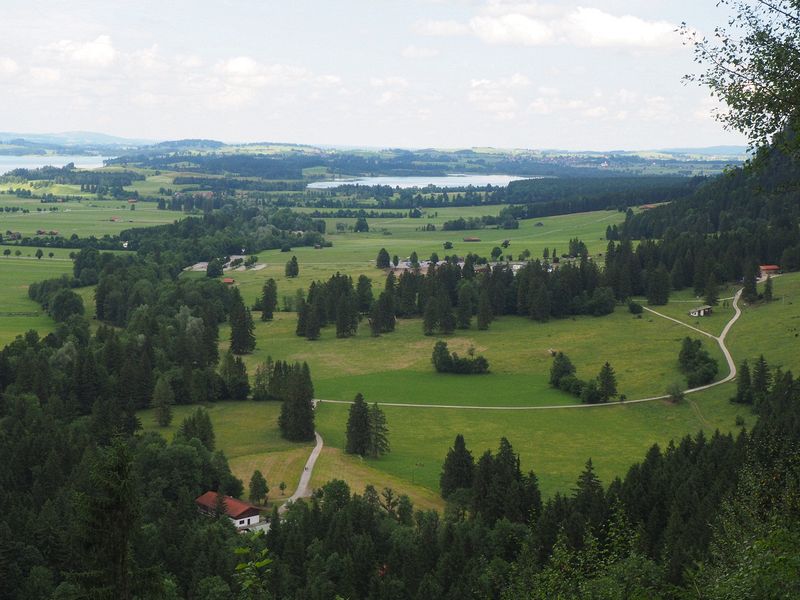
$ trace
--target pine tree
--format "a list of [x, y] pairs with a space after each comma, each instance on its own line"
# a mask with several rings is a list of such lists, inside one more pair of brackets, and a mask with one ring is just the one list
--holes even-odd
[[272, 371], [273, 366], [271, 357], [268, 357], [267, 362], [261, 363], [257, 366], [252, 388], [252, 399], [255, 401], [265, 401], [270, 399], [269, 390]]
[[766, 279], [763, 295], [764, 302], [772, 302], [773, 298], [773, 283], [772, 279], [769, 274]]
[[340, 296], [337, 306], [336, 315], [336, 334], [337, 338], [344, 338], [351, 337], [356, 334], [358, 325], [358, 313], [355, 299], [351, 292]]
[[309, 304], [304, 299], [300, 298], [298, 302], [297, 311], [298, 318], [295, 332], [297, 336], [302, 337], [306, 336], [309, 311]]
[[757, 277], [756, 272], [757, 268], [752, 260], [748, 260], [744, 266], [743, 287], [741, 296], [743, 300], [749, 304], [756, 302], [758, 298], [757, 285]]
[[598, 389], [602, 402], [607, 402], [612, 398], [617, 395], [617, 390], [616, 377], [613, 368], [609, 362], [605, 362], [598, 376]]
[[381, 248], [378, 254], [376, 261], [376, 267], [381, 269], [385, 269], [390, 267], [390, 256], [388, 252], [385, 248]]
[[371, 457], [376, 458], [388, 453], [390, 449], [388, 438], [388, 430], [385, 415], [376, 402], [369, 409], [369, 442], [368, 453]]
[[254, 325], [250, 311], [245, 306], [238, 288], [234, 288], [229, 318], [231, 327], [230, 348], [234, 354], [244, 354], [252, 352], [255, 347]]
[[199, 407], [188, 417], [184, 419], [176, 434], [176, 438], [186, 441], [196, 438], [202, 443], [209, 452], [213, 452], [215, 447], [215, 435], [209, 414], [204, 408]]
[[472, 454], [466, 447], [464, 438], [462, 434], [458, 434], [455, 439], [453, 447], [448, 452], [444, 461], [442, 473], [440, 479], [440, 490], [443, 498], [448, 498], [456, 489], [468, 489], [472, 488], [475, 466]]
[[541, 282], [532, 281], [530, 300], [530, 315], [532, 319], [542, 322], [549, 321], [551, 309], [549, 293], [545, 284]]
[[704, 300], [708, 305], [713, 306], [717, 304], [719, 295], [718, 284], [716, 277], [712, 271], [707, 279], [704, 291]]
[[560, 381], [565, 377], [575, 374], [576, 370], [570, 359], [562, 352], [558, 352], [555, 356], [551, 367], [549, 379], [549, 384], [554, 387], [559, 387]]
[[446, 335], [452, 334], [456, 328], [456, 318], [448, 294], [442, 291], [438, 296], [439, 311], [440, 319], [439, 321], [441, 332]]
[[241, 358], [233, 355], [230, 349], [223, 357], [220, 369], [220, 375], [225, 387], [225, 392], [228, 398], [234, 400], [245, 400], [250, 392], [250, 386], [245, 364]]
[[153, 393], [152, 406], [155, 411], [156, 420], [159, 426], [166, 427], [170, 425], [173, 416], [171, 406], [174, 402], [174, 395], [170, 381], [166, 375], [162, 375], [157, 382]]
[[372, 281], [365, 275], [360, 275], [357, 282], [356, 291], [357, 302], [358, 310], [363, 313], [369, 312], [373, 303]]
[[361, 393], [358, 393], [355, 397], [354, 403], [350, 406], [346, 434], [346, 452], [363, 456], [367, 454], [370, 444], [370, 410]]
[[737, 376], [737, 392], [734, 401], [738, 403], [747, 404], [753, 404], [753, 392], [751, 380], [751, 375], [748, 361], [745, 359], [739, 368]]
[[756, 361], [752, 374], [752, 389], [756, 400], [763, 400], [766, 396], [769, 389], [770, 379], [769, 367], [763, 355], [760, 355], [758, 361]]
[[648, 273], [647, 284], [647, 297], [649, 305], [664, 305], [668, 302], [670, 290], [670, 276], [664, 265], [660, 264], [657, 268], [652, 270]]
[[313, 387], [308, 366], [305, 362], [302, 367], [295, 365], [288, 378], [286, 398], [282, 405], [279, 420], [279, 428], [286, 439], [293, 441], [307, 441], [314, 438]]
[[473, 303], [474, 291], [471, 284], [463, 282], [459, 288], [458, 293], [458, 299], [456, 313], [456, 320], [458, 328], [463, 329], [469, 329], [470, 327], [473, 310]]
[[446, 342], [439, 340], [434, 346], [432, 354], [432, 362], [436, 371], [440, 373], [447, 373], [453, 371], [453, 361]]
[[266, 503], [268, 497], [269, 489], [266, 480], [260, 470], [255, 470], [251, 478], [249, 485], [249, 499], [252, 504], [261, 504]]
[[285, 270], [285, 276], [291, 278], [297, 277], [299, 274], [299, 265], [296, 256], [292, 256], [292, 258], [286, 263]]
[[436, 297], [429, 297], [426, 303], [423, 315], [423, 329], [424, 335], [433, 335], [439, 325], [440, 318], [439, 311], [439, 303]]
[[487, 289], [483, 289], [479, 295], [477, 317], [477, 326], [479, 330], [487, 330], [492, 319], [491, 306]]
[[320, 303], [317, 297], [315, 297], [313, 302], [309, 305], [306, 322], [305, 337], [311, 341], [319, 339], [321, 331], [321, 308]]
[[581, 396], [581, 401], [586, 404], [596, 404], [601, 403], [603, 399], [598, 386], [597, 381], [593, 379], [587, 382], [582, 391]]
[[269, 321], [273, 319], [274, 313], [277, 307], [277, 302], [278, 296], [277, 285], [274, 279], [270, 278], [265, 282], [262, 290], [261, 307], [261, 321]]

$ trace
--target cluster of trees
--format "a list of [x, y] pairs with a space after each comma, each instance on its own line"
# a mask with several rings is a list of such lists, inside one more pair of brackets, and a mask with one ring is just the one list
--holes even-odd
[[[549, 385], [579, 397], [583, 403], [591, 404], [606, 403], [618, 395], [616, 375], [613, 368], [609, 362], [605, 362], [596, 378], [586, 381], [579, 379], [576, 375], [576, 369], [573, 363], [564, 353], [559, 351], [555, 354], [549, 377]], [[621, 395], [619, 400], [623, 401], [625, 397]]]
[[322, 329], [330, 323], [335, 324], [337, 338], [351, 337], [356, 334], [363, 309], [369, 309], [372, 302], [371, 284], [366, 277], [358, 282], [358, 287], [354, 288], [352, 278], [336, 273], [326, 282], [312, 282], [305, 299], [299, 298], [297, 310], [298, 315], [296, 335], [312, 340], [318, 339]]
[[702, 346], [701, 340], [697, 339], [693, 339], [687, 336], [683, 340], [681, 349], [679, 353], [678, 362], [681, 372], [686, 376], [688, 385], [691, 388], [701, 386], [712, 382], [718, 373], [718, 364]]
[[347, 453], [376, 458], [388, 453], [390, 449], [388, 438], [388, 429], [385, 415], [376, 402], [370, 407], [365, 401], [362, 394], [358, 392], [349, 410], [346, 431], [346, 444], [345, 449]]
[[479, 355], [475, 357], [475, 350], [471, 347], [468, 349], [467, 356], [461, 357], [456, 352], [450, 353], [446, 342], [439, 340], [434, 346], [432, 354], [432, 363], [435, 369], [439, 373], [470, 374], [484, 374], [489, 372], [489, 364], [485, 357]]
[[746, 358], [741, 364], [737, 372], [737, 391], [735, 396], [731, 398], [731, 402], [750, 405], [758, 405], [763, 402], [769, 390], [770, 384], [770, 371], [766, 361], [762, 353], [752, 368], [752, 371]]
[[442, 226], [442, 231], [458, 231], [479, 229], [494, 226], [504, 229], [519, 229], [519, 223], [513, 215], [507, 212], [499, 216], [493, 216], [487, 215], [480, 217], [469, 217], [465, 219], [462, 217], [452, 220], [444, 222]]
[[296, 365], [287, 372], [285, 380], [285, 394], [279, 417], [278, 424], [282, 434], [287, 439], [293, 441], [308, 441], [314, 439], [314, 390], [308, 365], [304, 362], [302, 366]]
[[301, 377], [304, 370], [308, 366], [298, 363], [291, 363], [279, 360], [275, 361], [269, 356], [266, 361], [257, 365], [252, 387], [253, 401], [284, 401], [288, 396], [290, 378], [296, 376]]

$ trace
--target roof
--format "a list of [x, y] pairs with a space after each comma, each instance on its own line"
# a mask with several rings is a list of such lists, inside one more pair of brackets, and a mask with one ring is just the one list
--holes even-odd
[[779, 270], [779, 266], [777, 265], [761, 265], [759, 269], [763, 271], [766, 270]]
[[703, 305], [705, 306], [702, 306], [691, 309], [692, 311], [707, 310], [711, 309], [714, 307], [707, 305]]
[[229, 277], [223, 279], [223, 283], [234, 283], [235, 281], [235, 279], [233, 278], [229, 278]]
[[[238, 519], [248, 513], [258, 514], [258, 508], [250, 504], [229, 496], [223, 496], [225, 504], [225, 511], [228, 516], [233, 519]], [[217, 505], [218, 492], [213, 491], [209, 491], [195, 499], [197, 505], [210, 511], [215, 510]]]

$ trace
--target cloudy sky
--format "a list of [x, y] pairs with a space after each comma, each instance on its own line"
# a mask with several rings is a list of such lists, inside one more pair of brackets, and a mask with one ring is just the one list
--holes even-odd
[[2, 0], [3, 33], [0, 37], [0, 130], [21, 132], [98, 131], [122, 136], [152, 139], [207, 137], [230, 142], [271, 141], [362, 146], [634, 149], [743, 143], [741, 135], [725, 131], [709, 115], [716, 105], [704, 89], [681, 83], [682, 75], [695, 69], [690, 51], [674, 31], [682, 20], [703, 33], [724, 22], [726, 14], [711, 0], [564, 0], [541, 2], [513, 0], [105, 0]]

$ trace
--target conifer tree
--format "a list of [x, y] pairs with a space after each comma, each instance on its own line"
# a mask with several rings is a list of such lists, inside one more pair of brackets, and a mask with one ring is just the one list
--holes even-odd
[[441, 332], [446, 335], [452, 334], [456, 328], [456, 319], [450, 299], [447, 293], [441, 290], [437, 299], [439, 306], [439, 323]]
[[381, 248], [377, 256], [376, 263], [376, 267], [381, 269], [385, 269], [390, 267], [390, 256], [388, 252], [385, 248]]
[[737, 375], [737, 392], [735, 397], [733, 400], [738, 403], [747, 404], [753, 404], [753, 392], [752, 388], [750, 368], [747, 360], [745, 359], [740, 366]]
[[169, 426], [172, 420], [172, 411], [171, 406], [174, 402], [174, 394], [169, 379], [166, 375], [162, 375], [157, 381], [153, 394], [152, 402], [152, 406], [155, 410], [156, 420], [159, 426], [164, 427]]
[[448, 452], [444, 461], [442, 473], [440, 479], [440, 490], [443, 498], [447, 498], [458, 489], [472, 489], [475, 466], [472, 454], [466, 447], [464, 438], [462, 434], [458, 434], [455, 439], [453, 447]]
[[463, 282], [459, 288], [458, 293], [458, 299], [456, 313], [456, 317], [457, 327], [461, 329], [469, 329], [471, 322], [473, 307], [473, 301], [474, 291], [471, 284]]
[[744, 267], [743, 286], [741, 298], [750, 305], [758, 300], [756, 266], [752, 260], [748, 260]]
[[355, 396], [354, 403], [350, 406], [346, 434], [346, 452], [363, 456], [367, 454], [370, 446], [370, 410], [361, 393], [359, 393]]
[[559, 387], [560, 382], [564, 377], [576, 374], [576, 370], [572, 362], [564, 353], [559, 351], [555, 356], [550, 371], [549, 384], [554, 387]]
[[769, 274], [766, 279], [763, 295], [764, 302], [772, 302], [773, 298], [773, 283], [772, 279]]
[[756, 362], [752, 372], [752, 389], [756, 400], [763, 400], [766, 396], [769, 389], [770, 381], [770, 375], [768, 365], [763, 355], [760, 355], [758, 360]]
[[316, 296], [313, 302], [308, 307], [305, 332], [305, 337], [309, 340], [315, 340], [319, 339], [321, 330], [321, 310], [320, 302]]
[[660, 264], [657, 268], [648, 273], [647, 288], [647, 297], [649, 305], [664, 305], [668, 302], [670, 290], [670, 276], [664, 265]]
[[261, 321], [269, 321], [273, 319], [274, 313], [277, 307], [277, 285], [274, 279], [270, 278], [265, 282], [262, 290], [261, 307]]
[[198, 439], [206, 448], [209, 452], [213, 452], [215, 447], [215, 435], [209, 414], [204, 408], [198, 407], [190, 416], [185, 418], [181, 424], [176, 434], [177, 439], [188, 441], [194, 438]]
[[548, 321], [550, 317], [550, 300], [549, 293], [545, 284], [541, 282], [532, 281], [530, 308], [530, 315], [532, 319], [542, 322]]
[[299, 265], [296, 256], [292, 256], [292, 258], [286, 263], [285, 270], [285, 276], [291, 278], [297, 277], [299, 274]]
[[288, 378], [286, 398], [282, 405], [279, 420], [279, 427], [284, 437], [291, 441], [307, 441], [314, 438], [313, 387], [308, 366], [305, 362], [301, 368], [296, 364]]
[[369, 440], [368, 453], [371, 457], [376, 458], [388, 453], [390, 449], [388, 438], [388, 430], [385, 415], [376, 402], [369, 409]]
[[351, 337], [356, 334], [358, 325], [358, 312], [355, 299], [352, 293], [342, 294], [337, 303], [336, 318], [336, 334], [337, 338], [344, 338]]
[[369, 312], [373, 303], [372, 281], [365, 275], [360, 275], [357, 282], [356, 291], [357, 302], [358, 310], [363, 313]]
[[225, 387], [225, 393], [230, 400], [245, 400], [250, 392], [250, 386], [245, 365], [243, 361], [240, 357], [236, 356], [229, 350], [223, 357], [220, 369], [220, 375]]
[[266, 480], [260, 470], [255, 470], [251, 478], [249, 485], [249, 499], [252, 504], [261, 504], [266, 503], [268, 497], [269, 489]]
[[245, 306], [238, 288], [234, 288], [229, 318], [231, 327], [230, 348], [234, 354], [243, 354], [250, 353], [255, 347], [254, 325], [250, 311]]
[[492, 319], [491, 306], [487, 289], [483, 289], [479, 295], [477, 317], [477, 326], [479, 330], [487, 330]]
[[602, 402], [607, 402], [612, 398], [617, 395], [617, 388], [615, 372], [609, 362], [605, 362], [598, 376], [598, 389]]
[[309, 311], [309, 304], [302, 298], [298, 299], [297, 313], [298, 319], [295, 334], [300, 337], [306, 337], [307, 324]]
[[440, 318], [439, 311], [439, 307], [440, 305], [436, 297], [429, 297], [426, 303], [423, 315], [423, 329], [424, 335], [433, 335], [439, 325]]
[[719, 295], [718, 284], [716, 277], [712, 271], [708, 276], [704, 290], [704, 300], [708, 305], [713, 306], [717, 304]]
[[268, 357], [267, 362], [261, 363], [257, 366], [252, 388], [252, 399], [255, 401], [265, 401], [270, 398], [269, 393], [270, 382], [273, 366], [271, 357]]

